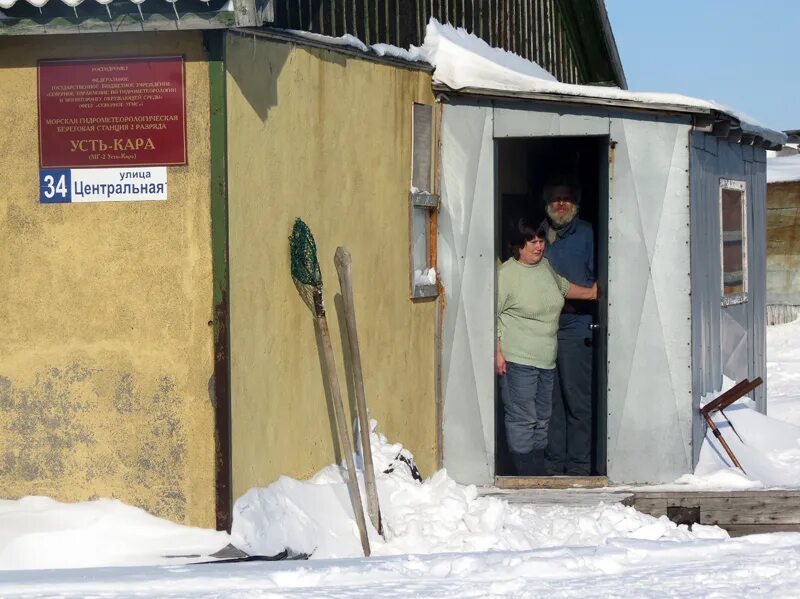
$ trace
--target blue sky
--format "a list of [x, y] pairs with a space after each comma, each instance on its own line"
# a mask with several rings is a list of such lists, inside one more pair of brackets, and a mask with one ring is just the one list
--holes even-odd
[[630, 90], [642, 91], [669, 91], [722, 102], [774, 129], [800, 129], [800, 0], [605, 0]]

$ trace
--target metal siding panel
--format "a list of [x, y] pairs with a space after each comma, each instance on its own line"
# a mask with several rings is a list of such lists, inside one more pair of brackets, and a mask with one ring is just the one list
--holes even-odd
[[[692, 363], [692, 413], [696, 415], [700, 402], [701, 391], [704, 386], [702, 378], [705, 370], [702, 366], [706, 361], [704, 340], [707, 336], [707, 321], [704, 317], [704, 307], [701, 294], [697, 293], [697, 270], [692, 263], [692, 289], [691, 302], [692, 319], [691, 323]], [[698, 139], [703, 139], [703, 135], [697, 132], [691, 132], [690, 175], [690, 250], [692, 262], [697, 254], [699, 241], [698, 220], [695, 202], [702, 177], [699, 158], [704, 152], [699, 148]], [[703, 433], [702, 424], [698, 418], [694, 418], [692, 425], [693, 454], [692, 459], [693, 468], [697, 464]]]
[[[753, 367], [751, 373], [752, 378], [759, 376], [766, 382], [753, 392], [757, 410], [765, 414], [767, 410], [766, 331], [766, 274], [767, 270], [766, 257], [766, 212], [767, 208], [766, 195], [766, 164], [755, 159], [748, 167], [751, 195], [752, 217], [749, 258], [750, 297], [753, 313]], [[753, 157], [758, 159], [758, 154], [765, 154], [764, 150], [756, 149]]]
[[720, 341], [721, 337], [721, 287], [720, 241], [719, 186], [718, 157], [707, 156], [706, 175], [703, 182], [704, 192], [701, 197], [702, 225], [700, 232], [702, 238], [704, 251], [697, 255], [697, 259], [691, 267], [706, 271], [705, 286], [701, 291], [707, 305], [707, 315], [709, 319], [710, 334], [708, 338], [710, 358], [707, 371], [711, 374], [702, 394], [721, 389], [722, 383], [722, 350]]
[[[693, 149], [691, 166], [692, 176], [692, 288], [693, 320], [692, 333], [693, 355], [692, 380], [694, 412], [693, 436], [695, 448], [694, 459], [696, 463], [705, 428], [696, 411], [702, 396], [722, 389], [722, 375], [735, 380], [764, 375], [766, 371], [766, 328], [765, 315], [766, 293], [766, 176], [764, 164], [760, 162], [764, 150], [747, 150], [737, 143], [717, 141], [717, 156]], [[719, 178], [747, 181], [748, 205], [748, 302], [721, 308], [720, 263]], [[758, 410], [766, 411], [766, 389], [763, 385], [753, 393]], [[693, 147], [710, 147], [709, 143], [699, 144], [700, 137], [711, 138], [708, 134], [693, 132]]]
[[[693, 465], [697, 462], [706, 427], [697, 411], [703, 395], [721, 389], [722, 383], [720, 283], [719, 212], [719, 178], [717, 157], [704, 151], [693, 150], [691, 157], [691, 232], [692, 304], [692, 381], [693, 403]], [[712, 136], [699, 132], [692, 132], [692, 138], [700, 140]], [[694, 147], [704, 147], [704, 143], [696, 143]]]
[[496, 138], [548, 136], [608, 135], [608, 113], [605, 109], [577, 108], [569, 114], [563, 114], [563, 106], [560, 111], [550, 106], [546, 106], [526, 103], [524, 110], [518, 104], [515, 108], [496, 107], [495, 112], [494, 134]]
[[487, 106], [459, 106], [445, 105], [441, 135], [442, 197], [439, 219], [439, 266], [445, 292], [445, 307], [442, 369], [443, 391], [443, 451], [444, 465], [455, 480], [462, 483], [487, 484], [493, 482], [495, 445], [494, 406], [494, 233], [494, 143], [492, 137], [492, 110]]
[[705, 140], [705, 151], [706, 151], [715, 156], [717, 155], [718, 151], [718, 141], [716, 137], [717, 136], [704, 134], [698, 132], [696, 135], [701, 138]]
[[[617, 142], [611, 180], [609, 220], [609, 294], [608, 475], [613, 482], [667, 482], [691, 470], [691, 359], [688, 161], [689, 125], [687, 119], [638, 116], [611, 120], [611, 138]], [[649, 448], [646, 459], [643, 450]]]
[[740, 144], [720, 140], [718, 143], [718, 164], [717, 169], [720, 177], [736, 179], [737, 178], [741, 179], [743, 175], [742, 164], [742, 152]]

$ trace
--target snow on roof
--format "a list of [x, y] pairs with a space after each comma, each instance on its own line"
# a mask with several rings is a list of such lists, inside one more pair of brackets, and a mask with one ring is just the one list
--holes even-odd
[[[16, 4], [18, 0], [0, 0], [0, 8], [5, 9], [10, 9]], [[25, 0], [31, 5], [37, 8], [43, 8], [48, 2], [48, 0]], [[62, 2], [70, 7], [75, 8], [84, 2], [84, 0], [61, 0]], [[94, 0], [99, 4], [105, 6], [111, 4], [114, 0]], [[136, 6], [140, 5], [146, 0], [127, 0]], [[164, 0], [166, 3], [174, 5], [177, 0]], [[201, 2], [208, 4], [211, 0], [198, 0]], [[223, 10], [232, 10], [232, 7], [227, 7]], [[3, 16], [1, 12], [0, 16]]]
[[346, 34], [339, 37], [333, 37], [302, 30], [296, 30], [288, 29], [287, 32], [293, 35], [326, 44], [344, 47], [350, 47], [365, 52], [369, 50], [368, 46], [358, 38], [350, 34]]
[[794, 155], [773, 157], [767, 159], [767, 183], [774, 183], [800, 181], [800, 153]]
[[435, 83], [442, 84], [454, 90], [497, 90], [511, 92], [529, 92], [594, 99], [615, 100], [655, 105], [668, 105], [706, 112], [715, 111], [723, 113], [739, 121], [743, 132], [760, 136], [776, 145], [786, 143], [786, 134], [769, 129], [751, 118], [720, 103], [672, 93], [637, 92], [614, 87], [592, 86], [561, 83], [538, 65], [503, 49], [490, 47], [486, 42], [461, 28], [456, 29], [432, 19], [427, 26], [425, 39], [421, 48], [415, 49], [435, 67], [433, 78]]
[[347, 46], [362, 51], [409, 61], [426, 62], [434, 67], [433, 82], [454, 90], [507, 92], [508, 94], [525, 93], [544, 94], [575, 99], [616, 101], [652, 109], [679, 108], [685, 111], [703, 113], [721, 113], [737, 121], [743, 133], [761, 137], [773, 145], [781, 145], [787, 142], [787, 135], [762, 125], [752, 118], [721, 103], [673, 93], [639, 92], [610, 87], [562, 83], [539, 65], [507, 50], [489, 46], [485, 41], [461, 28], [455, 28], [431, 18], [427, 26], [423, 46], [412, 46], [407, 50], [386, 44], [367, 45], [357, 38], [349, 34], [339, 37], [332, 37], [301, 31], [290, 30], [291, 34], [328, 45]]

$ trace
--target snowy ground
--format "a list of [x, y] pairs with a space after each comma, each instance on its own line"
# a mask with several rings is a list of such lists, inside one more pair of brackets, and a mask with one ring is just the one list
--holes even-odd
[[327, 560], [147, 568], [124, 568], [1, 573], [0, 595], [4, 597], [203, 597], [278, 598], [441, 597], [464, 598], [537, 597], [707, 597], [740, 599], [744, 597], [796, 597], [800, 581], [800, 534], [778, 533], [721, 541], [666, 542], [617, 540], [595, 547], [563, 547], [520, 552], [492, 552]]
[[[283, 477], [267, 488], [251, 490], [236, 503], [232, 535], [171, 524], [112, 499], [65, 505], [44, 497], [0, 502], [0, 597], [331, 597], [653, 597], [794, 597], [800, 584], [800, 533], [780, 533], [731, 539], [718, 527], [696, 526], [691, 530], [614, 503], [571, 505], [525, 505], [480, 495], [474, 487], [458, 485], [443, 471], [420, 483], [398, 455], [411, 456], [375, 432], [372, 436], [386, 539], [370, 529], [373, 557], [363, 558], [340, 468], [331, 465], [306, 482]], [[745, 399], [726, 411], [744, 440], [740, 442], [722, 419], [717, 422], [750, 476], [731, 469], [724, 454], [707, 439], [696, 473], [672, 484], [684, 488], [800, 487], [800, 392], [800, 326], [798, 322], [768, 328], [769, 417], [756, 413]], [[289, 547], [290, 552], [310, 554], [310, 560], [213, 564], [212, 554], [231, 542], [252, 553], [271, 555]]]
[[791, 323], [767, 327], [767, 334], [768, 404], [767, 409], [768, 415], [774, 418], [800, 426], [800, 320]]
[[[692, 530], [615, 503], [590, 505], [530, 505], [509, 503], [499, 497], [481, 496], [474, 487], [458, 485], [442, 471], [420, 483], [399, 455], [411, 456], [374, 431], [372, 437], [386, 540], [370, 529], [373, 557], [363, 559], [341, 470], [331, 465], [306, 482], [283, 477], [267, 488], [251, 490], [236, 502], [232, 535], [171, 524], [112, 499], [65, 505], [43, 497], [0, 502], [0, 597], [347, 597], [663, 597], [793, 597], [800, 585], [800, 533], [780, 533], [731, 539], [718, 527], [694, 526]], [[744, 439], [741, 443], [723, 421], [717, 421], [748, 472], [748, 478], [730, 467], [721, 451], [707, 440], [696, 473], [675, 482], [684, 488], [800, 487], [800, 427], [756, 413], [744, 400], [728, 410], [728, 415]], [[800, 321], [768, 328], [770, 413], [792, 414], [800, 399], [794, 391], [800, 370]], [[271, 555], [287, 548], [294, 554], [310, 554], [310, 560], [216, 564], [210, 555], [231, 542], [254, 554]]]

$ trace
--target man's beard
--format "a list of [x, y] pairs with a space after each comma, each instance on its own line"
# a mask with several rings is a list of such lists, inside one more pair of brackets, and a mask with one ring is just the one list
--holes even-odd
[[553, 202], [546, 205], [546, 214], [551, 223], [554, 228], [562, 228], [572, 222], [572, 221], [577, 215], [578, 211], [578, 207], [575, 203], [570, 203], [570, 206], [562, 215], [555, 211]]

